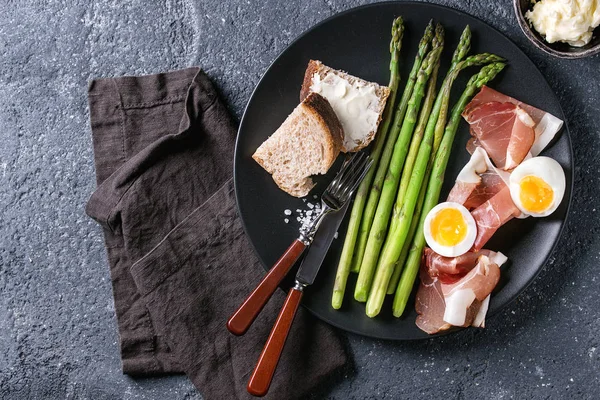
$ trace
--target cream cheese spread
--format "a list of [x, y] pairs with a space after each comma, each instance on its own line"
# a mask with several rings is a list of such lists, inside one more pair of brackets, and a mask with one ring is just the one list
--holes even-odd
[[581, 47], [587, 44], [591, 40], [594, 28], [600, 25], [600, 0], [543, 0], [535, 3], [534, 8], [526, 13], [526, 17], [531, 23], [537, 32], [544, 36], [547, 43], [561, 42], [565, 42], [574, 47]]
[[321, 95], [328, 100], [332, 108], [340, 121], [344, 131], [343, 146], [346, 151], [352, 151], [365, 141], [365, 140], [371, 132], [376, 130], [379, 116], [377, 109], [379, 102], [379, 98], [375, 91], [375, 87], [368, 85], [361, 81], [355, 81], [352, 84], [346, 80], [333, 73], [329, 72], [322, 80], [318, 73], [313, 74], [310, 90]]

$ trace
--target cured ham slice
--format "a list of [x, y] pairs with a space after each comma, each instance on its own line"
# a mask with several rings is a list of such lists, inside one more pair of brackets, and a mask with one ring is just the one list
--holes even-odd
[[430, 277], [423, 263], [420, 270], [420, 284], [417, 292], [416, 299], [415, 308], [418, 315], [416, 320], [416, 324], [420, 329], [429, 334], [434, 334], [450, 328], [450, 324], [443, 321], [445, 309], [445, 301], [442, 292], [441, 283], [438, 279]]
[[[458, 326], [462, 326], [466, 324], [469, 310], [475, 299], [481, 302], [492, 292], [499, 280], [500, 276], [500, 269], [498, 265], [491, 261], [489, 257], [484, 255], [479, 257], [477, 265], [473, 269], [457, 282], [453, 284], [441, 284], [441, 289], [446, 304], [443, 321], [452, 325]], [[471, 322], [478, 312], [472, 312]]]
[[447, 201], [460, 203], [470, 210], [478, 207], [496, 194], [505, 187], [509, 177], [509, 173], [495, 168], [483, 148], [478, 147], [474, 151], [470, 160], [461, 171], [457, 177], [455, 184], [449, 194]]
[[465, 109], [465, 113], [468, 113], [470, 109], [482, 104], [490, 102], [511, 103], [521, 108], [530, 116], [534, 123], [535, 137], [534, 143], [530, 150], [531, 156], [537, 156], [543, 150], [544, 150], [563, 126], [563, 121], [551, 114], [520, 101], [497, 91], [486, 86], [483, 86], [479, 93], [475, 96]]
[[491, 198], [471, 212], [475, 220], [477, 227], [477, 236], [473, 248], [474, 252], [482, 249], [498, 228], [514, 217], [520, 217], [521, 213], [512, 200], [510, 193], [509, 187], [506, 186]]
[[488, 167], [486, 161], [486, 153], [480, 149], [476, 149], [469, 161], [463, 168], [457, 177], [455, 183], [448, 196], [447, 201], [461, 204], [465, 204], [473, 192], [482, 181], [481, 174], [487, 171]]
[[473, 269], [476, 265], [479, 257], [486, 256], [495, 262], [502, 264], [507, 260], [504, 255], [485, 249], [475, 252], [469, 252], [457, 257], [445, 257], [435, 253], [431, 248], [426, 248], [424, 252], [424, 262], [428, 275], [433, 278], [438, 278], [443, 284], [451, 284], [456, 282]]
[[473, 296], [482, 302], [492, 291], [499, 280], [500, 272], [498, 265], [491, 261], [489, 257], [485, 255], [481, 255], [477, 260], [476, 266], [470, 270], [467, 274], [458, 281], [451, 284], [446, 284], [442, 283], [442, 292], [446, 300], [451, 296], [457, 293], [467, 291], [473, 292]]
[[531, 117], [523, 109], [518, 106], [516, 106], [515, 112], [516, 116], [507, 150], [506, 163], [504, 169], [507, 170], [511, 170], [518, 166], [526, 157], [529, 153], [535, 141], [535, 132], [533, 128], [535, 125]]
[[[416, 310], [418, 315], [416, 322], [418, 327], [430, 335], [449, 328], [453, 325], [465, 327], [469, 326], [484, 327], [490, 294], [499, 280], [499, 267], [508, 260], [502, 253], [485, 250], [476, 253], [469, 253], [455, 258], [439, 256], [430, 249], [426, 249], [424, 259], [420, 271], [421, 282], [416, 296]], [[439, 275], [440, 271], [448, 276], [455, 275], [453, 283], [444, 283]]]
[[500, 168], [507, 170], [515, 168], [528, 154], [535, 140], [534, 121], [523, 109], [510, 102], [501, 103], [492, 101], [469, 108], [463, 115], [465, 119], [470, 125], [471, 134], [478, 142], [471, 145], [479, 144], [484, 148], [496, 165]]
[[475, 209], [490, 199], [506, 186], [503, 179], [498, 174], [493, 171], [487, 171], [481, 175], [482, 181], [480, 185], [477, 186], [463, 205], [470, 210]]

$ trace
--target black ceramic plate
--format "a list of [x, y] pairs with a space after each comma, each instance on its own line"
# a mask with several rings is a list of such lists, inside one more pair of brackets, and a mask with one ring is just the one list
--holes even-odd
[[[499, 32], [477, 19], [452, 9], [430, 4], [397, 2], [376, 4], [358, 8], [339, 14], [319, 24], [298, 38], [270, 66], [253, 93], [240, 125], [235, 152], [235, 186], [239, 211], [247, 233], [265, 267], [269, 268], [297, 236], [299, 226], [293, 215], [289, 224], [284, 223], [284, 210], [308, 209], [303, 200], [294, 198], [279, 190], [269, 175], [250, 157], [258, 146], [272, 134], [299, 102], [299, 93], [306, 65], [311, 58], [371, 81], [386, 84], [389, 78], [389, 47], [391, 22], [395, 16], [402, 15], [406, 26], [402, 47], [402, 79], [406, 77], [412, 64], [418, 42], [427, 23], [432, 17], [446, 28], [446, 47], [443, 58], [446, 69], [459, 36], [466, 24], [470, 25], [473, 32], [473, 44], [471, 53], [492, 52], [509, 59], [509, 67], [490, 84], [494, 88], [564, 119], [559, 102], [540, 72], [521, 50]], [[544, 154], [556, 159], [564, 168], [567, 178], [567, 188], [563, 202], [554, 214], [546, 218], [513, 220], [499, 230], [487, 247], [505, 253], [511, 262], [503, 267], [502, 279], [492, 297], [488, 316], [495, 314], [517, 296], [530, 283], [543, 267], [559, 237], [567, 215], [572, 183], [572, 152], [566, 125], [559, 137]], [[342, 329], [371, 337], [402, 340], [429, 337], [416, 327], [413, 302], [409, 305], [404, 317], [397, 319], [392, 316], [389, 295], [380, 315], [372, 320], [366, 316], [363, 303], [356, 302], [352, 297], [356, 276], [352, 273], [343, 307], [334, 311], [330, 305], [333, 282], [346, 226], [339, 231], [340, 238], [334, 241], [315, 283], [304, 296], [303, 304], [319, 318]], [[447, 194], [457, 174], [469, 158], [465, 145], [469, 136], [467, 124], [462, 122], [455, 141], [442, 198]], [[458, 97], [470, 75], [477, 71], [473, 69], [463, 73], [455, 85], [454, 100]], [[308, 199], [322, 191], [329, 177], [322, 177]]]

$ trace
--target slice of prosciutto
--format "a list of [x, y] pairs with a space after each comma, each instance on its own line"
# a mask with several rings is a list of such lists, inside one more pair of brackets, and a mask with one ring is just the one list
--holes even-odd
[[483, 248], [483, 247], [498, 229], [501, 226], [510, 220], [514, 217], [520, 217], [521, 213], [512, 200], [509, 188], [510, 187], [506, 186], [484, 203], [471, 212], [475, 220], [477, 227], [477, 235], [472, 250], [477, 251]]
[[420, 284], [417, 292], [415, 304], [415, 309], [418, 314], [416, 324], [420, 329], [429, 334], [434, 334], [452, 327], [449, 323], [444, 322], [443, 318], [445, 310], [445, 302], [441, 287], [441, 283], [437, 278], [433, 278], [427, 273], [427, 269], [423, 263], [420, 269]]
[[459, 203], [463, 205], [470, 210], [477, 208], [503, 189], [507, 184], [510, 174], [494, 167], [484, 149], [480, 147], [475, 149], [469, 161], [457, 176], [455, 183], [448, 196], [447, 201]]
[[426, 248], [424, 252], [424, 262], [428, 275], [433, 278], [438, 278], [443, 284], [451, 284], [456, 282], [469, 272], [476, 266], [478, 259], [482, 256], [486, 256], [501, 264], [505, 262], [505, 257], [502, 253], [498, 253], [485, 249], [475, 252], [468, 252], [457, 257], [445, 257], [435, 253], [431, 248]]
[[482, 179], [481, 184], [476, 187], [464, 204], [465, 207], [470, 210], [475, 209], [490, 199], [506, 186], [503, 179], [496, 173], [489, 170], [480, 175]]
[[[473, 310], [469, 313], [469, 309], [475, 300], [482, 302], [490, 295], [500, 278], [500, 267], [488, 257], [482, 254], [479, 258], [476, 266], [460, 280], [452, 284], [441, 284], [441, 290], [446, 304], [443, 321], [452, 325], [459, 326], [463, 326], [468, 322], [471, 324], [477, 313]], [[470, 320], [467, 319], [468, 314]]]
[[[499, 279], [499, 267], [508, 260], [502, 253], [486, 250], [476, 253], [470, 253], [454, 258], [440, 256], [427, 248], [420, 272], [420, 285], [416, 295], [417, 326], [430, 335], [449, 328], [453, 325], [465, 327], [469, 326], [484, 327], [490, 294]], [[442, 271], [450, 276], [454, 271], [456, 276], [452, 283], [445, 282], [433, 271]]]
[[470, 125], [470, 133], [476, 140], [471, 146], [478, 144], [486, 150], [490, 157], [499, 168], [510, 171], [520, 164], [530, 151], [535, 140], [534, 121], [525, 110], [510, 102], [501, 103], [493, 101], [484, 103], [471, 107], [467, 111], [463, 112], [463, 116]]
[[563, 126], [563, 121], [551, 114], [506, 95], [484, 85], [479, 92], [466, 107], [464, 112], [468, 113], [470, 109], [484, 103], [492, 102], [507, 103], [511, 103], [523, 109], [531, 118], [534, 122], [535, 138], [534, 143], [530, 150], [531, 155], [535, 157], [543, 150], [544, 150]]
[[480, 174], [485, 173], [488, 168], [486, 161], [486, 154], [482, 149], [478, 148], [473, 152], [469, 161], [460, 172], [457, 177], [455, 183], [448, 196], [447, 201], [450, 202], [455, 202], [464, 205], [466, 203], [473, 192], [482, 181]]

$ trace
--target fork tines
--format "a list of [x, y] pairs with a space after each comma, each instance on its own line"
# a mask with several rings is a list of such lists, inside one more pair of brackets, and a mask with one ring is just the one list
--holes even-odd
[[344, 164], [336, 176], [326, 189], [327, 192], [341, 202], [348, 200], [363, 178], [366, 174], [373, 161], [366, 152], [360, 152], [355, 154], [347, 161]]

